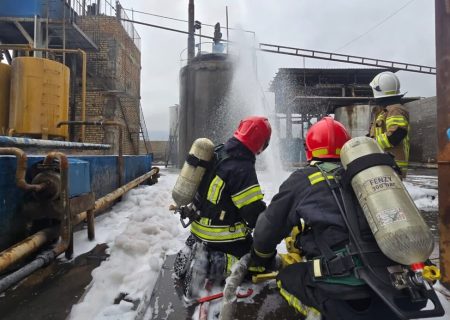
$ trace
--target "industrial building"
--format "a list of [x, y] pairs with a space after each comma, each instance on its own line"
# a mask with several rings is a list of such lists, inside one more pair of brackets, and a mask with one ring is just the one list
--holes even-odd
[[[7, 249], [0, 256], [0, 274], [15, 266], [17, 262], [55, 239], [62, 239], [50, 253], [51, 259], [64, 252], [67, 258], [73, 254], [73, 230], [76, 225], [87, 220], [90, 240], [95, 236], [94, 215], [115, 203], [125, 191], [149, 179], [155, 179], [158, 169], [151, 169], [152, 159], [148, 136], [140, 102], [140, 81], [141, 63], [140, 38], [132, 24], [121, 21], [126, 15], [119, 2], [101, 1], [76, 1], [28, 0], [19, 2], [9, 0], [0, 2], [0, 55], [3, 61], [0, 65], [0, 174], [2, 178], [0, 216], [0, 250]], [[9, 247], [24, 239], [33, 245], [17, 254]]]
[[[150, 152], [149, 147], [147, 130], [140, 103], [140, 81], [141, 63], [140, 38], [133, 25], [117, 19], [126, 15], [119, 2], [114, 3], [107, 1], [53, 1], [41, 0], [32, 5], [36, 1], [23, 1], [19, 3], [12, 1], [3, 1], [0, 7], [3, 16], [0, 19], [0, 28], [5, 31], [1, 33], [0, 38], [3, 48], [13, 50], [4, 52], [5, 58], [9, 61], [17, 56], [24, 55], [46, 58], [66, 65], [70, 72], [70, 96], [67, 121], [112, 121], [122, 124], [123, 153], [128, 154], [144, 154]], [[81, 141], [91, 143], [110, 143], [115, 146], [107, 152], [118, 153], [119, 131], [117, 127], [89, 125], [90, 126], [70, 125], [67, 138], [71, 141]], [[16, 131], [15, 135], [27, 135], [21, 128], [11, 128], [12, 124], [7, 127]], [[27, 46], [39, 49], [39, 51], [24, 51]], [[84, 76], [86, 82], [83, 90]]]
[[[284, 161], [291, 163], [305, 162], [303, 147], [303, 138], [312, 121], [333, 113], [335, 118], [345, 125], [353, 137], [367, 135], [373, 117], [372, 110], [376, 104], [369, 83], [377, 74], [383, 71], [398, 71], [394, 69], [360, 68], [325, 69], [317, 68], [312, 69], [300, 68], [283, 68], [278, 71], [271, 84], [270, 89], [275, 95], [276, 127], [281, 138], [281, 155]], [[405, 96], [401, 101], [409, 111], [411, 119], [410, 123], [412, 132], [411, 139], [411, 161], [419, 163], [432, 163], [436, 161], [437, 147], [437, 141], [433, 138], [430, 143], [423, 143], [436, 136], [435, 122], [436, 118], [436, 102], [435, 98], [424, 99]]]

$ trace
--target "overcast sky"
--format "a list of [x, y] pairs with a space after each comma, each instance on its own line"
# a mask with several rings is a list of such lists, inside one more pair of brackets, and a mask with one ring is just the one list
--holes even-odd
[[[227, 5], [229, 14], [229, 26], [255, 31], [258, 42], [269, 43], [315, 50], [327, 51], [431, 66], [435, 65], [434, 0], [379, 0], [375, 1], [357, 0], [195, 0], [195, 19], [207, 24], [214, 24], [219, 21], [225, 27]], [[161, 139], [161, 132], [168, 132], [169, 122], [169, 106], [179, 103], [179, 83], [180, 53], [183, 60], [186, 56], [187, 35], [136, 25], [142, 41], [141, 46], [142, 54], [141, 101], [151, 139]], [[123, 8], [188, 20], [188, 0], [121, 0]], [[257, 55], [259, 80], [265, 91], [279, 68], [303, 68], [303, 58], [259, 52]], [[408, 72], [398, 72], [403, 91], [408, 91], [407, 96], [435, 96], [435, 75], [425, 75]], [[187, 30], [187, 23], [163, 19], [134, 12], [134, 20], [180, 29]], [[345, 68], [353, 65], [310, 59], [305, 60], [306, 67]], [[203, 26], [202, 33], [212, 36], [214, 29]], [[131, 17], [131, 11], [126, 12]]]

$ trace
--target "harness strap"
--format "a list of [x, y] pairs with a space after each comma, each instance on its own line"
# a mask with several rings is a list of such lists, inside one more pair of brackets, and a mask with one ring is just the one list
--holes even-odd
[[199, 167], [198, 166], [208, 169], [211, 165], [211, 161], [206, 161], [197, 157], [193, 154], [189, 154], [186, 159], [186, 162], [191, 165], [195, 167]]
[[395, 162], [393, 157], [389, 154], [383, 153], [373, 153], [361, 157], [356, 159], [349, 163], [342, 177], [342, 181], [343, 185], [349, 185], [353, 177], [360, 172], [368, 168], [379, 165], [386, 165], [391, 167], [398, 172], [401, 172], [400, 169]]

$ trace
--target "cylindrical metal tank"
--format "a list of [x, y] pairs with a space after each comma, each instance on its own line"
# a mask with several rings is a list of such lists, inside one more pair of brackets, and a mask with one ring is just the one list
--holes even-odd
[[206, 137], [212, 140], [214, 144], [221, 143], [230, 136], [228, 116], [226, 115], [228, 107], [225, 101], [226, 96], [231, 83], [233, 70], [231, 61], [226, 54], [207, 54], [196, 57], [188, 65], [182, 68], [180, 72], [180, 99], [178, 141], [178, 167], [182, 166], [186, 155], [194, 140], [201, 137]]
[[[351, 183], [375, 239], [383, 253], [391, 259], [404, 265], [409, 265], [426, 262], [433, 250], [434, 245], [433, 236], [430, 230], [399, 177], [391, 167], [385, 164], [372, 164], [372, 166], [360, 171], [351, 178]], [[344, 168], [347, 169], [351, 163], [367, 156], [375, 154], [383, 154], [384, 152], [375, 140], [368, 137], [356, 137], [345, 143], [341, 151], [341, 160]]]
[[0, 134], [5, 135], [7, 131], [9, 118], [10, 88], [11, 71], [11, 67], [6, 64], [0, 63]]
[[44, 138], [67, 138], [68, 134], [68, 130], [67, 126], [55, 127], [59, 121], [68, 121], [69, 85], [69, 68], [58, 62], [42, 58], [26, 57], [18, 57], [13, 60], [11, 72], [11, 87], [9, 123], [10, 130], [14, 130], [13, 134], [19, 136], [30, 136]]
[[371, 117], [372, 109], [376, 106], [372, 105], [360, 105], [356, 104], [354, 105], [340, 107], [335, 110], [335, 119], [343, 124], [349, 132], [352, 137], [365, 136], [369, 133], [371, 121]]

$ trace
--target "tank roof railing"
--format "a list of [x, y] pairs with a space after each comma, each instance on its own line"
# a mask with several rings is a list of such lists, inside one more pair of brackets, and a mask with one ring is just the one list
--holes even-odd
[[[133, 24], [127, 21], [122, 20], [125, 19], [130, 20], [126, 13], [122, 8], [119, 1], [105, 0], [65, 0], [66, 4], [72, 7], [72, 10], [79, 16], [114, 16], [120, 18], [121, 24], [127, 33], [133, 40], [133, 41], [139, 50], [141, 49], [141, 39]], [[120, 11], [120, 17], [119, 17], [117, 11], [119, 7]]]

